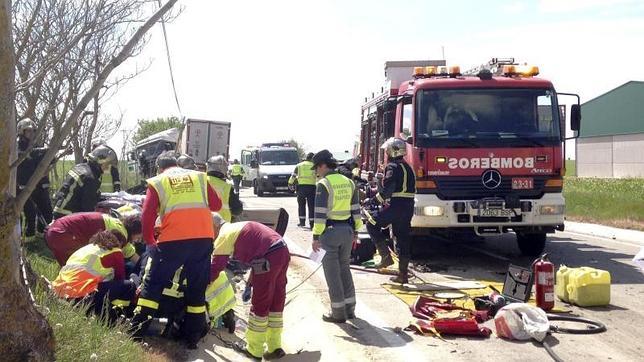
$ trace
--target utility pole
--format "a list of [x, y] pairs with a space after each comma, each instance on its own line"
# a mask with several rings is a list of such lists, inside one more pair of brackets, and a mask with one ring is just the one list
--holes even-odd
[[123, 142], [121, 156], [121, 163], [125, 162], [123, 169], [122, 167], [122, 172], [120, 172], [121, 177], [123, 178], [122, 183], [125, 185], [129, 185], [128, 182], [128, 173], [129, 169], [128, 165], [129, 161], [127, 157], [127, 150], [128, 134], [131, 131], [123, 129], [122, 131], [121, 129], [122, 135], [122, 140]]

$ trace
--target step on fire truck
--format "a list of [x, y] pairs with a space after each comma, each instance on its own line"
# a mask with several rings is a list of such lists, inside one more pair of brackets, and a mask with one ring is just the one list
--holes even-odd
[[445, 61], [399, 62], [385, 62], [386, 81], [379, 94], [372, 94], [362, 107], [361, 136], [359, 148], [362, 174], [381, 171], [387, 161], [380, 145], [389, 137], [398, 137], [407, 141], [407, 161], [416, 172], [417, 192], [412, 228], [414, 235], [437, 234], [461, 230], [473, 230], [478, 236], [499, 235], [511, 231], [516, 233], [518, 246], [524, 255], [537, 255], [544, 249], [547, 233], [563, 230], [565, 202], [562, 194], [566, 131], [566, 108], [558, 103], [558, 95], [577, 97], [569, 111], [570, 129], [578, 133], [581, 121], [579, 99], [575, 94], [557, 93], [550, 81], [535, 77], [539, 72], [538, 67], [516, 64], [513, 58], [495, 59], [463, 74], [458, 66], [445, 67]]

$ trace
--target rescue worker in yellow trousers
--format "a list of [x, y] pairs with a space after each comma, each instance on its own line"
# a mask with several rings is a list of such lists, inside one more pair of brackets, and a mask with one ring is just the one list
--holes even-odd
[[313, 156], [313, 167], [320, 178], [316, 187], [315, 210], [315, 223], [313, 229], [313, 243], [312, 247], [316, 252], [321, 248], [326, 251], [322, 264], [326, 281], [328, 286], [331, 305], [331, 313], [323, 315], [322, 319], [327, 322], [338, 323], [343, 323], [348, 319], [355, 319], [355, 289], [350, 268], [350, 259], [353, 243], [357, 236], [357, 232], [362, 226], [358, 190], [350, 179], [336, 172], [337, 162], [328, 150], [322, 150]]
[[314, 170], [312, 170], [313, 163], [311, 161], [314, 155], [313, 153], [308, 153], [306, 159], [298, 164], [290, 177], [288, 182], [289, 188], [296, 187], [297, 196], [299, 221], [298, 226], [303, 227], [305, 226], [306, 214], [306, 209], [308, 205], [309, 228], [313, 228], [313, 213], [315, 197], [315, 190], [316, 178]]
[[[232, 347], [252, 359], [261, 360], [262, 356], [268, 359], [284, 357], [285, 353], [281, 345], [281, 338], [283, 327], [283, 312], [285, 304], [288, 265], [290, 260], [290, 254], [282, 236], [272, 229], [260, 223], [251, 221], [247, 222], [227, 223], [218, 214], [213, 213], [214, 226], [216, 237], [211, 268], [211, 276], [218, 275], [225, 267], [230, 257], [251, 267], [251, 277], [253, 285], [252, 303], [246, 334], [247, 344], [237, 343]], [[265, 354], [265, 345], [268, 352]]]

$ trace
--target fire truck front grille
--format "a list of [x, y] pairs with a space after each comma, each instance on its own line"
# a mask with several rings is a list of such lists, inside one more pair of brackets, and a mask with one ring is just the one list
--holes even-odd
[[433, 178], [437, 186], [437, 192], [435, 192], [440, 199], [445, 200], [450, 200], [467, 199], [472, 200], [490, 197], [503, 197], [510, 194], [516, 195], [522, 199], [537, 199], [542, 197], [547, 176], [539, 176], [533, 177], [533, 189], [525, 190], [518, 190], [512, 189], [512, 177], [503, 177], [500, 185], [496, 188], [491, 190], [485, 187], [482, 182], [481, 177], [437, 177]]

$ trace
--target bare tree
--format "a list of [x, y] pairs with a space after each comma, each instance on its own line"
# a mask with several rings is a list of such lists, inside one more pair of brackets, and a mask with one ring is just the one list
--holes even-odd
[[[112, 72], [134, 53], [147, 32], [176, 4], [177, 0], [168, 0], [158, 9], [148, 8], [148, 12], [154, 11], [127, 39], [115, 54], [101, 63], [100, 70], [93, 80], [88, 81], [73, 70], [83, 66], [83, 60], [88, 48], [88, 39], [93, 32], [107, 31], [109, 26], [119, 26], [124, 18], [124, 13], [101, 12], [107, 5], [116, 6], [123, 1], [109, 0], [87, 0], [83, 1], [61, 0], [16, 1], [17, 5], [23, 4], [28, 11], [15, 11], [17, 21], [25, 21], [26, 26], [16, 35], [15, 48], [16, 58], [27, 56], [35, 61], [22, 63], [27, 67], [36, 67], [27, 72], [16, 64], [17, 78], [14, 73], [14, 48], [12, 42], [11, 0], [0, 0], [0, 135], [0, 162], [6, 162], [10, 167], [0, 167], [0, 287], [0, 354], [3, 360], [53, 360], [54, 341], [50, 327], [31, 301], [21, 273], [21, 254], [18, 217], [26, 201], [38, 182], [45, 174], [63, 144], [79, 127], [79, 121], [86, 108], [106, 83]], [[38, 121], [39, 133], [50, 147], [22, 192], [14, 197], [15, 185], [15, 170], [20, 160], [15, 160], [15, 109], [19, 109], [18, 118], [30, 117]], [[55, 6], [71, 2], [76, 6], [65, 9], [73, 14], [67, 17], [57, 11], [66, 10]], [[35, 25], [48, 18], [50, 25], [39, 28]], [[42, 94], [49, 94], [48, 102], [42, 102]], [[103, 22], [105, 17], [113, 17], [114, 21]], [[23, 39], [33, 39], [27, 43]]]

